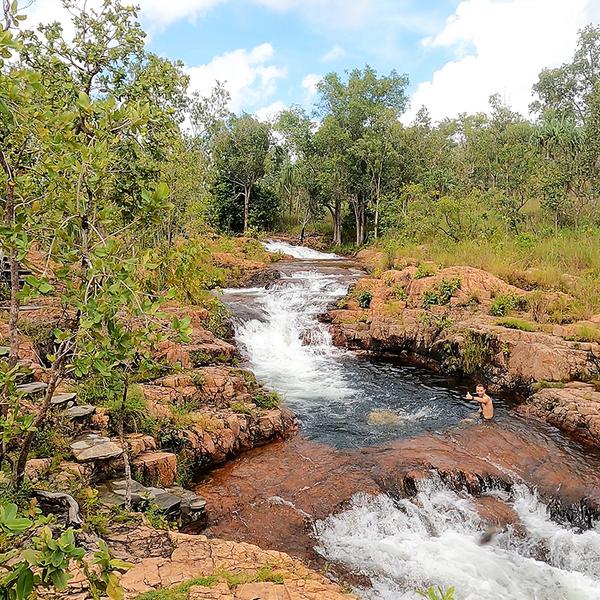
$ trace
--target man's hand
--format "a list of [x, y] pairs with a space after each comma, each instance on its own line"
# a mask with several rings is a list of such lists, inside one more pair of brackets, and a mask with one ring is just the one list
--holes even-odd
[[473, 396], [468, 392], [466, 395], [466, 399], [468, 400], [472, 400], [473, 398]]

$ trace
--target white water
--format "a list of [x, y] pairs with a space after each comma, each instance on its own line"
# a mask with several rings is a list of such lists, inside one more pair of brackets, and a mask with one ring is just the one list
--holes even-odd
[[350, 397], [354, 391], [345, 381], [343, 370], [337, 361], [341, 352], [333, 346], [330, 335], [326, 327], [317, 321], [316, 316], [323, 312], [328, 304], [346, 294], [347, 288], [340, 275], [329, 275], [312, 271], [298, 271], [281, 278], [273, 288], [255, 290], [254, 296], [264, 315], [265, 319], [252, 319], [239, 324], [236, 328], [236, 337], [243, 347], [251, 368], [260, 380], [279, 392], [289, 401], [300, 400], [309, 401], [316, 389], [322, 399]]
[[373, 584], [371, 589], [358, 591], [363, 598], [371, 600], [411, 600], [419, 597], [414, 590], [425, 589], [431, 585], [456, 588], [455, 600], [600, 600], [600, 531], [592, 530], [581, 533], [558, 525], [550, 519], [545, 505], [524, 486], [517, 486], [509, 502], [519, 517], [525, 531], [514, 531], [510, 528], [496, 535], [487, 546], [478, 544], [486, 526], [468, 495], [460, 495], [433, 481], [421, 483], [420, 491], [414, 499], [393, 500], [385, 495], [376, 496], [356, 495], [347, 511], [315, 524], [319, 551], [328, 561], [343, 564], [353, 572], [367, 575]]
[[286, 242], [271, 240], [264, 243], [266, 250], [273, 253], [280, 252], [298, 259], [319, 260], [336, 260], [342, 258], [337, 255], [332, 253], [323, 253], [304, 246], [300, 246], [292, 245]]

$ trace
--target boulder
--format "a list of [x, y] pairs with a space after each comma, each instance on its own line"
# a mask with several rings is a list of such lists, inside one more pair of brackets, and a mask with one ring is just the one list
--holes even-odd
[[177, 472], [177, 458], [175, 454], [167, 452], [157, 451], [152, 452], [145, 452], [136, 457], [132, 462], [132, 469], [136, 478], [154, 485], [162, 487], [169, 487], [173, 485], [175, 481]]
[[96, 410], [95, 406], [88, 404], [84, 405], [77, 405], [69, 407], [65, 412], [66, 417], [71, 420], [84, 419], [94, 414]]
[[100, 460], [105, 460], [120, 456], [123, 452], [121, 446], [116, 442], [107, 437], [102, 436], [94, 433], [88, 433], [76, 439], [70, 446], [74, 456], [78, 462], [86, 462]]
[[75, 401], [77, 396], [75, 392], [68, 392], [64, 393], [57, 393], [52, 396], [51, 400], [51, 404], [57, 406], [72, 406]]

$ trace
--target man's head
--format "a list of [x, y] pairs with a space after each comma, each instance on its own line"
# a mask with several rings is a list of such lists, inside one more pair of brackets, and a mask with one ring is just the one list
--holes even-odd
[[482, 397], [485, 394], [486, 390], [485, 386], [482, 384], [477, 384], [476, 388], [476, 392], [478, 396]]

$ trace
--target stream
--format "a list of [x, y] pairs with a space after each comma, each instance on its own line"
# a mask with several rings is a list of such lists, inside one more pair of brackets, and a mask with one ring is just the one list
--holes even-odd
[[[600, 600], [600, 527], [595, 526], [584, 531], [552, 521], [550, 508], [515, 470], [509, 474], [514, 483], [510, 492], [490, 489], [484, 494], [508, 506], [519, 522], [492, 533], [490, 544], [479, 544], [488, 524], [477, 510], [476, 499], [465, 492], [455, 492], [434, 476], [418, 483], [417, 493], [409, 499], [382, 494], [355, 493], [343, 508], [313, 523], [314, 549], [322, 558], [369, 583], [356, 585], [355, 593], [367, 600], [407, 600], [419, 597], [415, 591], [433, 585], [456, 586], [456, 600]], [[411, 365], [359, 356], [333, 346], [327, 327], [317, 317], [340, 298], [362, 273], [352, 261], [281, 242], [270, 242], [265, 245], [270, 252], [283, 252], [295, 259], [276, 264], [282, 277], [265, 287], [224, 290], [223, 299], [235, 313], [235, 337], [248, 366], [266, 386], [278, 392], [298, 417], [302, 438], [335, 452], [392, 452], [399, 441], [410, 449], [414, 437], [433, 435], [453, 436], [475, 412], [477, 406], [464, 400], [466, 385], [460, 382]], [[495, 398], [497, 432], [532, 446], [551, 449], [552, 458], [582, 479], [600, 472], [600, 460], [550, 428], [529, 422], [512, 412], [509, 402]], [[596, 478], [590, 488], [597, 494]]]

